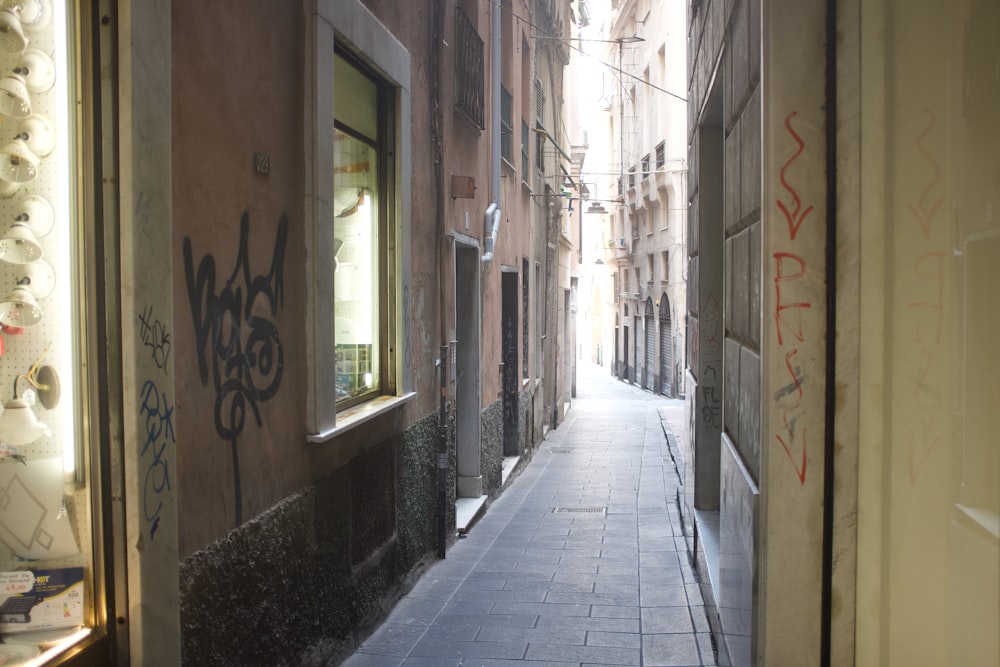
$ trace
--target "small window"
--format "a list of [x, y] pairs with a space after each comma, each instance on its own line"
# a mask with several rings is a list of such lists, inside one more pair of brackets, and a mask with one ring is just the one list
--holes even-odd
[[536, 110], [536, 117], [539, 123], [544, 123], [545, 98], [544, 89], [540, 80], [536, 79], [534, 83], [535, 102]]
[[661, 281], [665, 283], [670, 281], [669, 252], [665, 250], [661, 252], [661, 270], [662, 268]]
[[529, 127], [526, 121], [522, 117], [521, 134], [521, 162], [522, 180], [526, 182], [528, 181], [530, 162], [530, 143], [529, 139], [530, 135]]
[[651, 155], [647, 154], [642, 157], [641, 162], [641, 178], [645, 179], [649, 177], [650, 165], [650, 156]]
[[505, 86], [501, 86], [501, 155], [508, 163], [512, 163], [512, 136], [513, 132], [512, 119], [512, 107], [513, 105], [512, 94]]
[[456, 70], [456, 101], [455, 108], [476, 127], [480, 129], [484, 129], [484, 44], [474, 25], [462, 7], [456, 7], [456, 51], [459, 56], [455, 58]]
[[545, 173], [545, 166], [544, 151], [546, 135], [545, 128], [540, 124], [536, 124], [536, 137], [535, 141], [536, 145], [536, 168], [541, 172]]

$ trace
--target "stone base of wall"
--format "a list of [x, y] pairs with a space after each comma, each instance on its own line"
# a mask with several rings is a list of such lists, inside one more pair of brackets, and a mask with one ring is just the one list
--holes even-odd
[[[182, 655], [184, 665], [334, 665], [351, 653], [436, 556], [437, 459], [438, 441], [437, 415], [431, 415], [407, 429], [403, 434], [367, 450], [348, 465], [297, 494], [288, 497], [202, 551], [188, 557], [180, 564]], [[454, 497], [447, 503], [451, 507], [449, 536], [454, 534]]]

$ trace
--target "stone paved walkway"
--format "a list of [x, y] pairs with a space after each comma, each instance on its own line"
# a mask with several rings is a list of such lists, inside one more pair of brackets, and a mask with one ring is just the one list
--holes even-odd
[[433, 565], [370, 638], [344, 664], [349, 667], [460, 666], [495, 667], [633, 665], [642, 667], [715, 665], [701, 596], [685, 551], [675, 499], [679, 480], [666, 431], [683, 431], [683, 401], [656, 396], [610, 377], [602, 367], [585, 367], [578, 378], [578, 397], [562, 426], [548, 435], [531, 461], [466, 535], [448, 551], [447, 558]]

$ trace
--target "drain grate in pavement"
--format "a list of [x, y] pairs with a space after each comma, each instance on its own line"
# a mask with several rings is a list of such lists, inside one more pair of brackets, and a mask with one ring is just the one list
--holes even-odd
[[553, 507], [553, 513], [606, 513], [606, 507]]
[[574, 451], [574, 447], [550, 447], [549, 450], [552, 453], [570, 453]]

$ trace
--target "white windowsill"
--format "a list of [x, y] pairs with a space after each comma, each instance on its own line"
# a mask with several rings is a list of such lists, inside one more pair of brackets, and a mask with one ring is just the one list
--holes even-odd
[[324, 443], [344, 433], [348, 430], [399, 407], [416, 397], [416, 392], [411, 392], [398, 396], [381, 396], [337, 413], [336, 424], [333, 428], [318, 434], [310, 434], [305, 437], [309, 443]]

